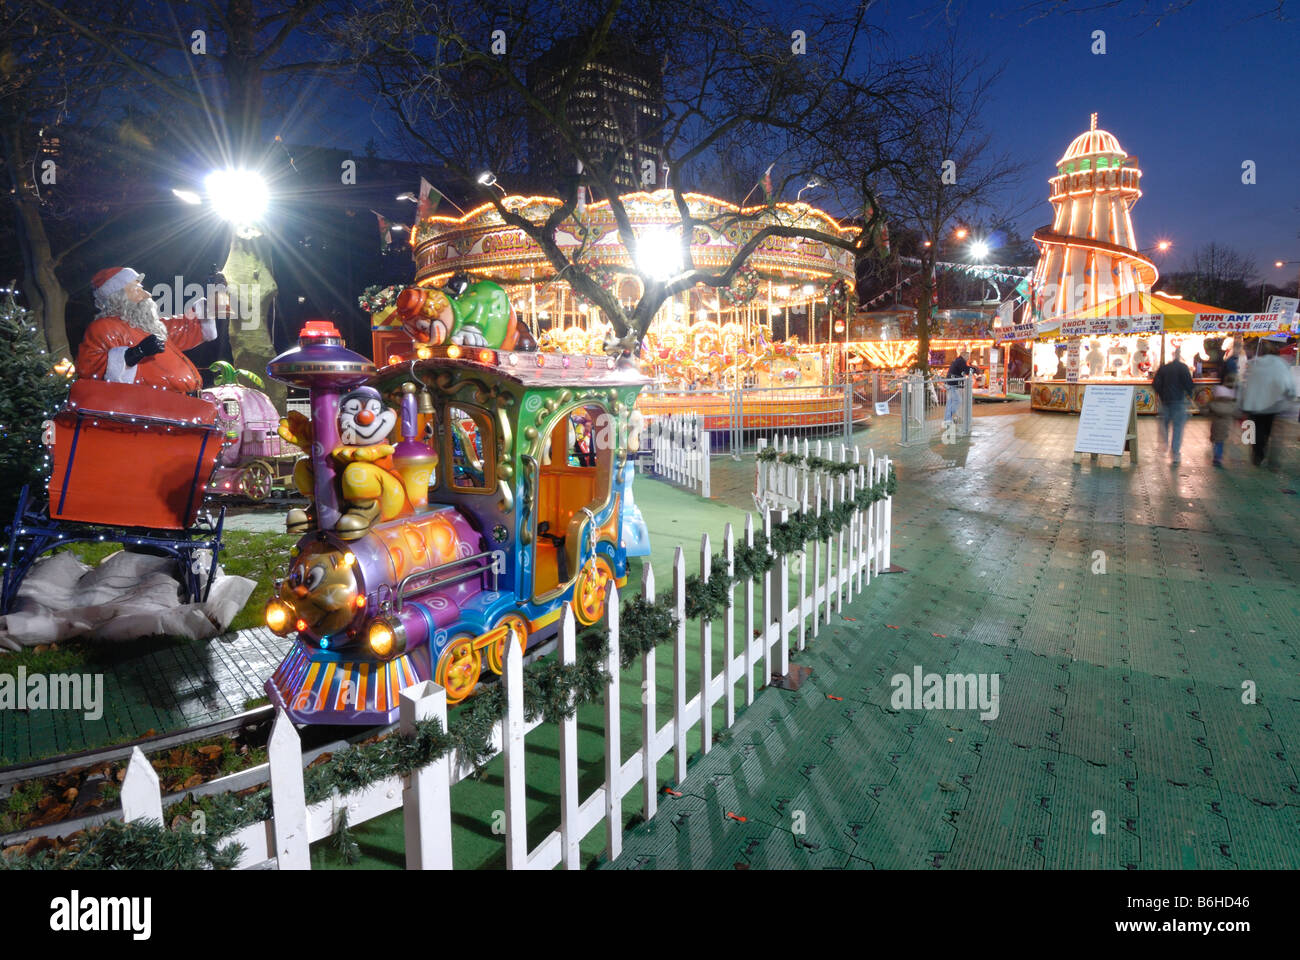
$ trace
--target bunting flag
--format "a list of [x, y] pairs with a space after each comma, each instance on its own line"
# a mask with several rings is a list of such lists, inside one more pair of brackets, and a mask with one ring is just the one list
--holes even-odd
[[911, 285], [912, 281], [920, 274], [914, 274], [907, 277], [904, 277], [892, 287], [884, 291], [875, 297], [863, 303], [862, 306], [869, 307], [885, 299], [903, 287]]
[[435, 212], [443, 196], [425, 179], [421, 177], [416, 221], [417, 225], [421, 223]]
[[[933, 266], [935, 270], [954, 271], [973, 277], [991, 279], [998, 279], [1010, 282], [1019, 282], [1032, 273], [1033, 268], [1012, 266], [971, 264], [936, 261]], [[907, 265], [920, 266], [921, 262], [918, 258], [903, 257], [899, 260]]]
[[370, 211], [377, 217], [381, 242], [381, 252], [386, 252], [392, 241], [392, 226], [390, 221], [377, 211], [372, 210]]

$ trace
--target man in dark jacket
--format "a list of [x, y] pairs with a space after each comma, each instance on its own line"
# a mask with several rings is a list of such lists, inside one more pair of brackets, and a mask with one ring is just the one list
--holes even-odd
[[[1181, 348], [1176, 348], [1171, 362], [1163, 363], [1157, 370], [1151, 386], [1159, 398], [1159, 435], [1161, 446], [1170, 448], [1171, 464], [1178, 465], [1180, 461], [1180, 451], [1184, 428], [1188, 416], [1187, 403], [1192, 396], [1194, 388], [1192, 376], [1187, 366], [1181, 359]], [[1172, 442], [1169, 434], [1172, 426]]]
[[963, 384], [963, 379], [968, 376], [974, 376], [978, 371], [967, 362], [968, 350], [961, 349], [951, 364], [946, 375], [947, 397], [944, 420], [944, 424], [952, 422], [957, 411], [960, 394], [959, 390]]

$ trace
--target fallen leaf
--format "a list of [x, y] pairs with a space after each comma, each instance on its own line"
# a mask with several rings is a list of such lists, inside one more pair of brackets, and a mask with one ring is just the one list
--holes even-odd
[[182, 789], [190, 789], [203, 783], [204, 781], [204, 777], [201, 773], [196, 773], [182, 783]]
[[71, 809], [71, 804], [59, 804], [49, 809], [40, 817], [33, 820], [30, 825], [36, 827], [44, 826], [58, 822], [66, 818]]
[[30, 857], [42, 851], [50, 849], [54, 844], [50, 838], [42, 836], [38, 836], [30, 839], [21, 847], [21, 851], [24, 856]]
[[79, 794], [78, 788], [70, 787], [62, 793], [62, 799], [69, 803], [75, 800]]
[[224, 748], [218, 744], [204, 746], [198, 747], [196, 751], [209, 759], [215, 759], [221, 756]]

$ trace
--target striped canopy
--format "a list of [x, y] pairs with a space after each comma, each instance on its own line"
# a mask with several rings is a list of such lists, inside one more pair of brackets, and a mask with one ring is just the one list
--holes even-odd
[[1077, 312], [1062, 319], [1133, 316], [1147, 314], [1160, 314], [1164, 316], [1163, 327], [1165, 331], [1191, 331], [1196, 314], [1231, 314], [1229, 310], [1164, 295], [1141, 292], [1116, 298]]

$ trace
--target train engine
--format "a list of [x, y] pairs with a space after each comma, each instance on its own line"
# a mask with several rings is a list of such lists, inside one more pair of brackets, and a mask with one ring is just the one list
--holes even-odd
[[450, 343], [430, 346], [426, 358], [380, 368], [345, 347], [331, 323], [312, 320], [295, 346], [268, 365], [269, 375], [311, 391], [311, 418], [287, 417], [281, 434], [311, 453], [295, 467], [294, 480], [312, 505], [289, 512], [288, 527], [303, 534], [293, 551], [290, 568], [265, 612], [268, 627], [281, 636], [297, 634], [293, 649], [265, 685], [271, 700], [299, 723], [380, 724], [396, 721], [400, 690], [429, 679], [442, 685], [453, 705], [472, 694], [486, 667], [500, 675], [508, 641], [530, 651], [557, 634], [563, 605], [571, 605], [580, 623], [593, 625], [604, 616], [608, 584], [626, 581], [628, 545], [641, 552], [646, 534], [631, 502], [629, 453], [637, 447], [632, 408], [644, 377], [606, 357], [569, 357]]

